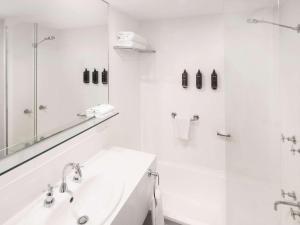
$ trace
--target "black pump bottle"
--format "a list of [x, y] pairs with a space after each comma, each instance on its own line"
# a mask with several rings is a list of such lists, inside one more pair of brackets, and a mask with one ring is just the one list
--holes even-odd
[[202, 74], [200, 70], [199, 69], [196, 75], [196, 85], [197, 89], [201, 89], [202, 87]]
[[183, 88], [187, 88], [188, 86], [188, 74], [186, 70], [185, 69], [182, 75], [182, 86]]
[[213, 90], [216, 90], [218, 86], [218, 76], [215, 70], [213, 70], [213, 72], [211, 76], [211, 86]]
[[85, 83], [89, 83], [90, 81], [90, 73], [86, 68], [85, 71], [83, 73], [83, 82]]

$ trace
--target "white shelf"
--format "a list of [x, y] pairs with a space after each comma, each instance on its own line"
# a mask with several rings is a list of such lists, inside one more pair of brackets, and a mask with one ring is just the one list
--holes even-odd
[[114, 49], [123, 50], [130, 50], [135, 51], [141, 53], [156, 53], [156, 51], [151, 49], [139, 49], [130, 47], [120, 46], [114, 46]]

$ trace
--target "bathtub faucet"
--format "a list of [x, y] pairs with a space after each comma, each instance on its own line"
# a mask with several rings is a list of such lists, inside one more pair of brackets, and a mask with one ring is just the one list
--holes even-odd
[[299, 209], [300, 209], [300, 202], [295, 202], [297, 203], [285, 201], [276, 201], [274, 204], [274, 210], [277, 211], [278, 209], [278, 205], [284, 205], [296, 207]]

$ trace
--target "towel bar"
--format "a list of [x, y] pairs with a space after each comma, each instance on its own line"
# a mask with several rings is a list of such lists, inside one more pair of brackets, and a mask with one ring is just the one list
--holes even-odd
[[[199, 115], [195, 115], [197, 114], [193, 115], [193, 116], [190, 120], [191, 122], [198, 121], [200, 119]], [[172, 118], [174, 118], [174, 120], [177, 115], [177, 113], [173, 112], [171, 114]]]
[[217, 135], [221, 137], [223, 137], [230, 138], [232, 136], [229, 134], [223, 134], [219, 132], [217, 132]]

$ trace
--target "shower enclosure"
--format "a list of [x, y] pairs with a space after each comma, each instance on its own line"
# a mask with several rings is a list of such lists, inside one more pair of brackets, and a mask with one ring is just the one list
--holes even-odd
[[[15, 144], [23, 143], [29, 140], [36, 139], [40, 133], [39, 130], [38, 123], [39, 111], [46, 109], [46, 106], [42, 105], [38, 98], [38, 68], [43, 62], [43, 58], [38, 57], [41, 52], [40, 46], [47, 44], [44, 42], [55, 40], [55, 36], [49, 34], [48, 36], [42, 37], [39, 33], [39, 25], [36, 23], [10, 22], [5, 25], [4, 43], [5, 71], [4, 70], [5, 77], [4, 81], [5, 85], [3, 94], [5, 103], [2, 107], [2, 112], [5, 116], [2, 117], [5, 130], [1, 146], [2, 148], [6, 148], [6, 155], [13, 152]], [[8, 145], [10, 148], [8, 151]]]
[[[295, 0], [277, 1], [244, 1], [226, 0], [224, 17], [225, 39], [226, 124], [226, 128], [231, 137], [226, 144], [226, 172], [227, 176], [226, 195], [227, 225], [279, 225], [298, 224], [300, 219], [297, 215], [300, 209], [297, 205], [300, 198], [300, 183], [299, 179], [300, 163], [299, 145], [300, 131], [300, 104], [297, 99], [300, 94], [300, 75], [299, 68], [300, 36], [299, 32], [300, 14], [300, 2]], [[274, 207], [274, 202], [278, 202], [278, 208]]]

